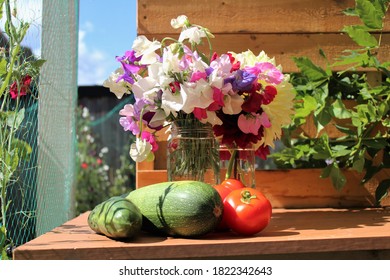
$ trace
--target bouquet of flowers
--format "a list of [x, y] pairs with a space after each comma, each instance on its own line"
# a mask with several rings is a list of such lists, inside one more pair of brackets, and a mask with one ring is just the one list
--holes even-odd
[[[289, 81], [289, 76], [282, 73], [281, 67], [275, 65], [275, 61], [262, 52], [258, 56], [249, 51], [238, 53], [230, 52], [218, 55], [212, 52], [211, 38], [215, 36], [206, 28], [190, 23], [187, 17], [183, 15], [171, 21], [172, 28], [181, 28], [179, 39], [165, 38], [160, 42], [148, 40], [145, 36], [140, 36], [135, 39], [131, 50], [126, 52], [124, 56], [115, 58], [122, 64], [103, 84], [120, 99], [125, 94], [134, 94], [135, 102], [124, 106], [120, 113], [120, 123], [126, 131], [132, 132], [136, 137], [136, 141], [131, 145], [130, 154], [134, 161], [153, 160], [153, 154], [158, 148], [154, 132], [179, 119], [190, 119], [202, 124], [212, 125], [215, 136], [224, 144], [246, 148], [249, 144], [254, 145], [257, 155], [265, 159], [269, 152], [269, 147], [273, 147], [274, 141], [281, 137], [281, 126], [290, 123], [293, 112], [293, 103], [294, 95], [293, 88]], [[201, 53], [198, 47], [206, 41], [209, 47], [209, 54]], [[143, 129], [146, 125], [150, 129]]]

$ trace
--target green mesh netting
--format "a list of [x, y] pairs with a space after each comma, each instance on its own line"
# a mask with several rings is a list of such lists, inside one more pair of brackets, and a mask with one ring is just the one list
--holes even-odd
[[42, 58], [47, 60], [42, 69], [39, 92], [38, 129], [38, 155], [37, 162], [39, 169], [37, 176], [37, 200], [36, 223], [36, 234], [40, 235], [63, 223], [73, 216], [72, 202], [75, 164], [75, 109], [77, 102], [77, 54], [78, 32], [78, 1], [43, 0], [42, 27]]
[[[73, 216], [72, 192], [75, 178], [75, 109], [77, 102], [77, 55], [78, 33], [78, 0], [48, 0], [34, 1], [35, 5], [27, 5], [28, 0], [17, 0], [18, 14], [29, 15], [23, 19], [32, 23], [30, 29], [34, 29], [35, 36], [27, 37], [23, 44], [41, 49], [41, 58], [46, 60], [39, 77], [39, 83], [32, 88], [32, 94], [27, 96], [22, 100], [25, 110], [25, 116], [17, 136], [30, 144], [32, 151], [30, 160], [20, 162], [18, 169], [16, 180], [7, 187], [7, 200], [11, 202], [7, 215], [7, 228], [8, 236], [16, 247], [50, 230], [68, 220]], [[6, 47], [8, 40], [3, 33], [0, 39], [0, 46]], [[31, 49], [25, 48], [23, 52], [25, 58], [33, 55]], [[10, 110], [14, 105], [10, 103]]]

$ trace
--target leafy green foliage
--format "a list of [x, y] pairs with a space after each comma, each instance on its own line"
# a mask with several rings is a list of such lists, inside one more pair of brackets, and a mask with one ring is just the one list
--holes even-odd
[[[22, 129], [25, 116], [24, 102], [20, 101], [28, 94], [31, 94], [31, 89], [39, 74], [40, 68], [45, 60], [37, 60], [33, 57], [25, 57], [21, 44], [31, 24], [22, 21], [16, 18], [16, 9], [11, 14], [11, 4], [9, 0], [2, 0], [0, 3], [0, 18], [3, 18], [3, 8], [5, 8], [6, 20], [3, 20], [4, 26], [0, 28], [5, 31], [8, 42], [5, 49], [0, 50], [0, 206], [1, 210], [0, 215], [0, 245], [1, 259], [7, 258], [6, 249], [13, 241], [8, 239], [7, 232], [7, 211], [11, 203], [7, 198], [7, 190], [10, 185], [18, 180], [17, 172], [21, 162], [29, 159], [32, 149], [30, 145], [19, 136]], [[16, 25], [12, 24], [15, 20], [19, 21]]]
[[[285, 167], [323, 167], [322, 178], [330, 178], [335, 188], [340, 190], [345, 185], [346, 179], [342, 172], [348, 167], [359, 172], [366, 172], [362, 182], [366, 182], [382, 169], [390, 167], [390, 142], [389, 138], [390, 118], [390, 61], [382, 62], [378, 61], [378, 54], [382, 51], [381, 46], [380, 33], [383, 26], [383, 21], [389, 6], [390, 1], [382, 0], [356, 0], [356, 6], [345, 11], [346, 15], [359, 17], [363, 25], [346, 26], [342, 29], [357, 45], [357, 50], [346, 50], [331, 65], [328, 61], [325, 68], [315, 65], [308, 57], [298, 57], [293, 59], [301, 72], [292, 74], [292, 82], [297, 92], [296, 98], [295, 113], [292, 124], [285, 129], [283, 141], [287, 148], [271, 155], [279, 165]], [[314, 138], [302, 132], [297, 138], [293, 132], [298, 130], [301, 125], [306, 123], [310, 117], [317, 128], [317, 137]], [[387, 179], [378, 186], [376, 198], [378, 202], [386, 195], [389, 188], [389, 183]], [[332, 125], [344, 135], [336, 138], [329, 138], [323, 128], [328, 125]], [[379, 82], [371, 83], [367, 72], [374, 73], [381, 78]], [[345, 67], [339, 71], [333, 71], [334, 67]], [[320, 55], [326, 59], [326, 54], [320, 49]]]
[[124, 155], [120, 158], [121, 162], [121, 166], [117, 169], [109, 166], [106, 156], [109, 150], [105, 147], [101, 147], [97, 138], [92, 130], [91, 124], [93, 120], [87, 107], [79, 107], [77, 110], [77, 119], [76, 126], [78, 143], [77, 144], [78, 149], [77, 154], [77, 173], [75, 199], [75, 203], [76, 215], [93, 209], [98, 204], [113, 196], [119, 196], [132, 190], [134, 180], [135, 168], [134, 163], [128, 162], [129, 158]]

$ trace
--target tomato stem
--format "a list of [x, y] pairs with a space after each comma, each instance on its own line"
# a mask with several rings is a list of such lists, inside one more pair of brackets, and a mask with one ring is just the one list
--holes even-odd
[[245, 203], [246, 204], [250, 204], [251, 199], [253, 199], [257, 198], [256, 195], [252, 195], [250, 191], [246, 190], [245, 190], [241, 192], [241, 202]]

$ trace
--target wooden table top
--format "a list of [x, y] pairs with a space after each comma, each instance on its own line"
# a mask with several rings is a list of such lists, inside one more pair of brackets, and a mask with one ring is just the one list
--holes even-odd
[[18, 260], [27, 259], [138, 259], [172, 259], [241, 257], [257, 255], [332, 252], [364, 250], [390, 250], [390, 209], [298, 209], [294, 210], [274, 209], [273, 215], [269, 225], [265, 230], [254, 236], [248, 237], [239, 236], [231, 232], [215, 232], [197, 239], [174, 238], [157, 236], [142, 232], [136, 239], [127, 241], [117, 241], [95, 233], [88, 227], [87, 220], [88, 212], [81, 215], [23, 245], [19, 246], [14, 252], [14, 259]]

